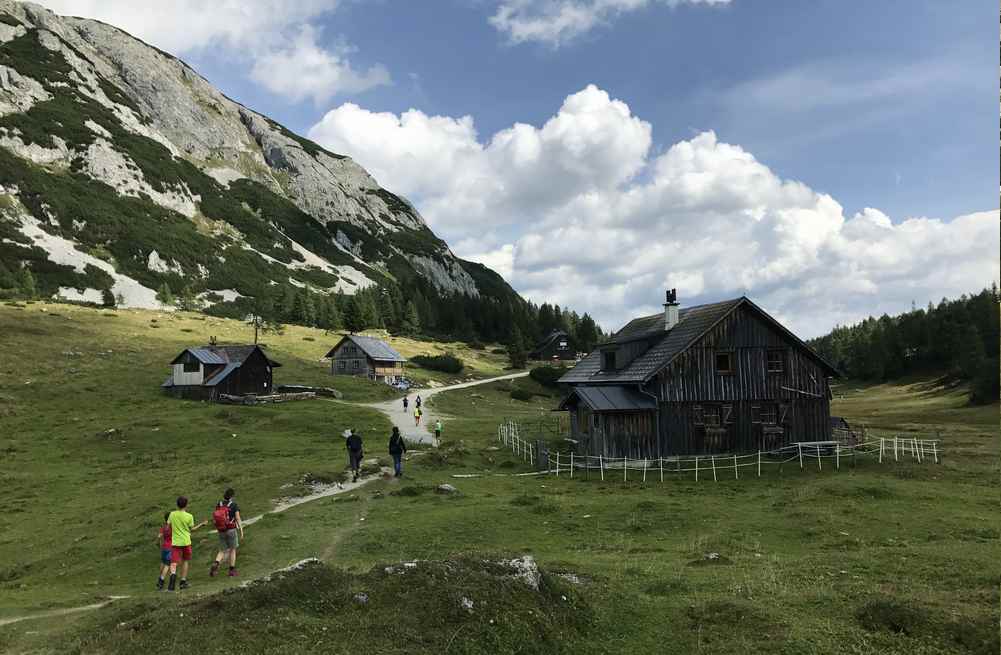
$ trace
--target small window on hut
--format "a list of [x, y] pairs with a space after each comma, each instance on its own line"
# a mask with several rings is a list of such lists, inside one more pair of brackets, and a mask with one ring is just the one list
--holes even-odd
[[339, 361], [338, 362], [338, 370], [342, 370], [341, 371], [345, 370], [346, 366], [345, 361], [341, 360]]
[[732, 374], [734, 371], [734, 352], [717, 352], [715, 356], [716, 372], [719, 374]]
[[183, 371], [186, 373], [196, 373], [200, 371], [200, 364], [197, 360], [193, 362], [184, 362], [183, 367]]
[[703, 417], [704, 425], [709, 426], [718, 426], [721, 424], [720, 415], [720, 407], [716, 405], [708, 405], [703, 407]]
[[785, 355], [784, 351], [780, 349], [771, 349], [767, 351], [767, 372], [772, 373], [780, 373], [784, 371]]
[[610, 351], [606, 351], [602, 352], [602, 371], [614, 371], [616, 367], [616, 354], [614, 350]]
[[355, 361], [352, 361], [352, 369], [354, 370], [358, 370], [359, 368], [359, 363], [357, 360], [353, 360]]
[[693, 423], [696, 425], [704, 425], [704, 418], [703, 407], [700, 405], [695, 405], [693, 408]]
[[778, 410], [776, 404], [766, 404], [761, 407], [760, 413], [761, 423], [767, 425], [776, 425], [778, 421]]

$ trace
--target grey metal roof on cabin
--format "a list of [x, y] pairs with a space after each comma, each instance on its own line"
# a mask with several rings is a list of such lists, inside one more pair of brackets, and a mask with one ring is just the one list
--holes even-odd
[[616, 386], [581, 386], [574, 388], [573, 392], [560, 404], [559, 409], [565, 409], [568, 402], [575, 396], [590, 407], [594, 411], [633, 411], [652, 410], [656, 408], [656, 404], [653, 398], [641, 393], [630, 387]]
[[[377, 338], [358, 335], [348, 335], [344, 338], [350, 340], [358, 346], [366, 355], [374, 360], [383, 361], [406, 362], [407, 360], [388, 344]], [[337, 346], [327, 353], [327, 357], [332, 357]]]
[[[188, 348], [176, 357], [172, 363], [176, 363], [186, 352], [190, 353], [203, 364], [215, 365], [233, 363], [241, 364], [260, 346], [254, 345], [217, 345]], [[273, 361], [265, 355], [271, 367], [280, 367], [279, 363]]]
[[600, 348], [593, 351], [560, 379], [559, 383], [642, 383], [651, 375], [686, 349], [716, 323], [747, 298], [740, 298], [679, 309], [679, 322], [669, 331], [664, 331], [664, 313], [633, 319], [616, 333], [608, 343], [613, 344], [645, 339], [656, 340], [645, 353], [639, 356], [623, 369], [609, 372], [602, 372]]

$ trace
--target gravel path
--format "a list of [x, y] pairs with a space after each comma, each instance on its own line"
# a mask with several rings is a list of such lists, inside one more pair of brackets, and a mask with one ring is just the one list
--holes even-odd
[[528, 376], [528, 371], [441, 387], [421, 389], [414, 391], [408, 395], [408, 410], [403, 409], [402, 398], [394, 400], [368, 404], [364, 406], [375, 408], [387, 416], [394, 426], [398, 427], [407, 441], [436, 445], [432, 434], [426, 426], [430, 419], [429, 413], [426, 409], [420, 425], [416, 426], [413, 414], [416, 397], [420, 396], [423, 403], [433, 396], [443, 392]]

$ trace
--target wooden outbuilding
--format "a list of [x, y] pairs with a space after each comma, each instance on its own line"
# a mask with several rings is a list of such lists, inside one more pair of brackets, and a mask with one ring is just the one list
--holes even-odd
[[393, 384], [404, 376], [404, 366], [407, 360], [386, 342], [372, 337], [351, 334], [343, 337], [326, 355], [331, 361], [331, 374], [338, 375], [364, 376], [373, 380]]
[[767, 451], [798, 441], [821, 441], [831, 439], [829, 380], [838, 372], [800, 339], [746, 297], [681, 309], [672, 289], [661, 313], [632, 320], [559, 380], [571, 389], [558, 408], [570, 413], [570, 434], [580, 454], [640, 458]]
[[569, 361], [574, 361], [577, 357], [577, 351], [574, 343], [570, 336], [566, 331], [560, 330], [554, 330], [541, 340], [529, 354], [529, 359], [533, 360], [548, 361], [554, 360]]
[[273, 393], [273, 369], [282, 365], [270, 359], [258, 345], [210, 345], [185, 349], [171, 363], [172, 373], [161, 386], [168, 393], [181, 397], [214, 400], [223, 394], [236, 396], [251, 395], [267, 395]]

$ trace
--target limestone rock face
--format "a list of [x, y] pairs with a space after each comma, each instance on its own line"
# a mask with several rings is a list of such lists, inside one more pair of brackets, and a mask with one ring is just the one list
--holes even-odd
[[[241, 297], [253, 296], [263, 285], [307, 286], [319, 292], [353, 291], [415, 275], [441, 294], [481, 295], [466, 266], [431, 231], [411, 203], [387, 190], [351, 158], [328, 151], [223, 95], [184, 62], [102, 22], [57, 15], [39, 5], [0, 0], [0, 172], [0, 211], [0, 236], [29, 248], [25, 225], [40, 226], [84, 252], [100, 252], [114, 276], [66, 271], [57, 287], [75, 289], [76, 297], [125, 277], [144, 289], [185, 285], [188, 275], [213, 289], [233, 289]], [[19, 247], [0, 253], [0, 274], [26, 266], [31, 257]], [[149, 299], [155, 294], [143, 292], [129, 297]]]

